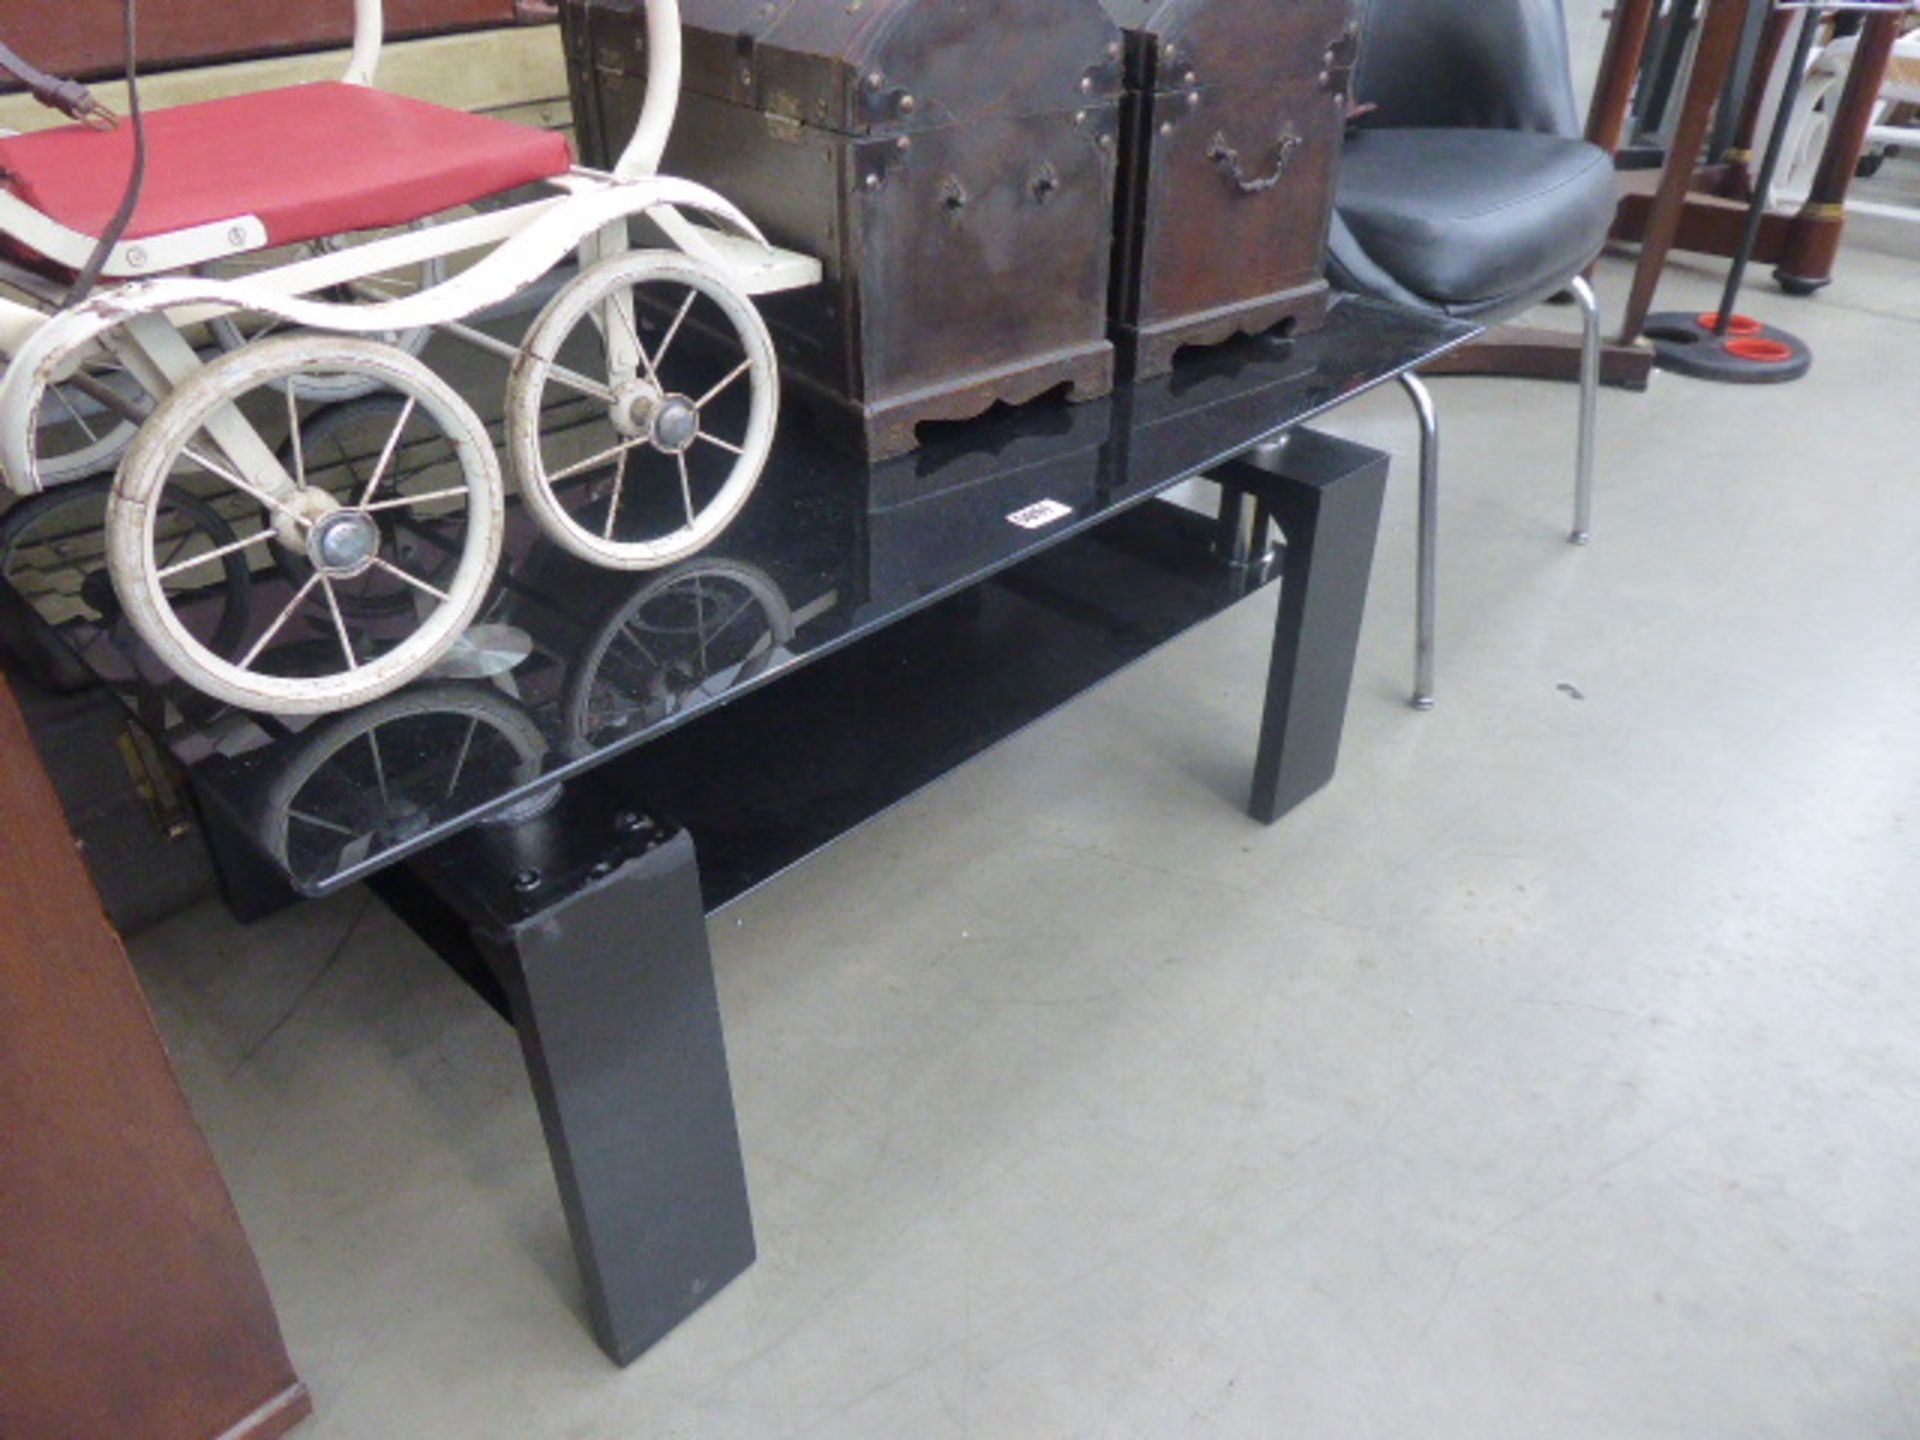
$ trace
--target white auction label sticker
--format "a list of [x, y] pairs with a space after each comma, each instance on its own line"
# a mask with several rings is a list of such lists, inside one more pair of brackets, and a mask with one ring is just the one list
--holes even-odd
[[1021, 528], [1032, 530], [1044, 529], [1074, 514], [1073, 507], [1048, 499], [1016, 512], [1007, 517], [1010, 523]]

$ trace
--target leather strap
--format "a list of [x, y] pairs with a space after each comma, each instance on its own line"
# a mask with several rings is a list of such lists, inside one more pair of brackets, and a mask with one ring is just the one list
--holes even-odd
[[0, 69], [20, 82], [37, 102], [66, 114], [70, 118], [96, 129], [112, 129], [118, 122], [118, 117], [95, 97], [87, 87], [79, 82], [50, 75], [25, 60], [4, 44], [0, 42]]

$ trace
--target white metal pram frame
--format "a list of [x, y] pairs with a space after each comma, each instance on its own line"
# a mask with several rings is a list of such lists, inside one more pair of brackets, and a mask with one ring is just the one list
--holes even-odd
[[[479, 414], [417, 357], [426, 333], [445, 334], [511, 360], [504, 419], [509, 459], [525, 505], [557, 544], [595, 564], [639, 571], [676, 563], [702, 550], [733, 521], [754, 489], [771, 446], [778, 410], [778, 371], [771, 340], [750, 297], [816, 283], [818, 262], [773, 248], [739, 209], [705, 187], [657, 173], [677, 112], [681, 59], [678, 0], [648, 0], [649, 88], [633, 137], [612, 173], [573, 167], [532, 200], [411, 227], [357, 244], [308, 246], [310, 254], [234, 280], [212, 268], [267, 246], [266, 226], [250, 215], [117, 245], [103, 272], [119, 281], [76, 306], [59, 308], [53, 285], [15, 265], [0, 266], [0, 281], [21, 298], [0, 298], [0, 473], [21, 496], [76, 476], [39, 458], [41, 430], [75, 384], [117, 415], [103, 451], [126, 444], [106, 516], [112, 588], [140, 635], [183, 680], [229, 704], [294, 715], [370, 702], [429, 670], [472, 621], [491, 583], [504, 529], [504, 485], [493, 443]], [[259, 548], [296, 557], [291, 599], [238, 653], [218, 653], [196, 635], [178, 594], [230, 556]], [[309, 480], [300, 403], [378, 391], [394, 396], [398, 417], [368, 478], [355, 474], [345, 496]], [[78, 270], [98, 244], [0, 191], [0, 232], [62, 266]], [[429, 579], [402, 569], [380, 553], [401, 511], [408, 522], [464, 522], [455, 562]], [[258, 512], [227, 538], [183, 537], [162, 518], [184, 476]], [[352, 635], [339, 592], [362, 577], [401, 586], [412, 598], [411, 634]], [[581, 264], [515, 347], [471, 324], [577, 255]], [[613, 443], [557, 460], [543, 438], [542, 409], [556, 395], [589, 402]], [[678, 389], [663, 371], [682, 325], [722, 336], [739, 363]], [[446, 446], [453, 483], [410, 494], [396, 489], [394, 455], [424, 433]], [[328, 638], [331, 660], [276, 674], [255, 668], [298, 615]], [[637, 536], [616, 524], [639, 505], [641, 463], [655, 464], [683, 512]], [[372, 85], [382, 45], [382, 0], [357, 0], [349, 84]], [[263, 391], [285, 408], [286, 440], [277, 450], [258, 427]], [[644, 215], [676, 249], [631, 249], [628, 222]], [[187, 337], [196, 326], [212, 326], [231, 352], [207, 362]], [[698, 452], [725, 469], [696, 495], [689, 459]], [[409, 268], [425, 278], [419, 289], [396, 297], [378, 279]], [[242, 317], [297, 330], [245, 344]], [[593, 374], [559, 358], [570, 339], [594, 352]], [[585, 478], [597, 495], [586, 512], [561, 491]], [[118, 387], [90, 378], [85, 367], [112, 364]], [[651, 345], [641, 339], [646, 323], [665, 330]], [[709, 427], [724, 406], [732, 432]]]

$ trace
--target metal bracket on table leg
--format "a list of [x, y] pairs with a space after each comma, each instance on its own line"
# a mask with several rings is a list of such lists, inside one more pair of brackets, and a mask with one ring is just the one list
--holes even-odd
[[[1274, 533], [1271, 511], [1265, 501], [1232, 486], [1222, 484], [1215, 551], [1223, 560], [1237, 569], [1245, 570], [1267, 566], [1275, 556]], [[1277, 452], [1277, 446], [1258, 447], [1256, 454]]]
[[476, 827], [375, 879], [375, 888], [459, 970], [476, 956], [496, 978], [519, 1034], [582, 1277], [595, 1336], [620, 1365], [633, 1361], [754, 1262], [755, 1246], [696, 861], [691, 839], [625, 810], [599, 786], [572, 787], [546, 812], [518, 824]]
[[1273, 824], [1331, 781], [1337, 768], [1385, 494], [1388, 460], [1383, 453], [1303, 428], [1291, 433], [1284, 446], [1219, 467], [1214, 478], [1257, 497], [1286, 537], [1282, 591], [1250, 811], [1255, 819]]

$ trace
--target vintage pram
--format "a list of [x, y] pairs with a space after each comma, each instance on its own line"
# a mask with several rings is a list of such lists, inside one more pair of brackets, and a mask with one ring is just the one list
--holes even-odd
[[[341, 709], [384, 696], [431, 669], [468, 628], [489, 589], [505, 530], [505, 491], [494, 440], [479, 412], [420, 358], [438, 334], [511, 360], [502, 413], [505, 447], [524, 505], [558, 544], [599, 565], [643, 571], [698, 553], [728, 526], [755, 488], [775, 432], [779, 375], [771, 341], [750, 296], [817, 282], [817, 262], [770, 247], [749, 219], [713, 191], [656, 173], [678, 105], [680, 58], [678, 0], [649, 0], [650, 103], [611, 174], [576, 167], [563, 137], [374, 90], [382, 33], [381, 0], [355, 0], [352, 62], [344, 79], [162, 110], [108, 132], [86, 124], [0, 139], [0, 354], [0, 472], [20, 496], [119, 467], [105, 510], [106, 561], [118, 603], [142, 639], [180, 677], [219, 701], [294, 715]], [[66, 298], [123, 200], [136, 145], [144, 147], [146, 179], [138, 210], [99, 271], [110, 282], [72, 304]], [[264, 574], [248, 624], [211, 638], [196, 617], [239, 561], [242, 579]], [[348, 405], [374, 410], [378, 447], [318, 457], [315, 416]], [[502, 309], [578, 255], [579, 271], [555, 291], [518, 344], [497, 334]], [[632, 248], [630, 221], [645, 216], [660, 248]]]

